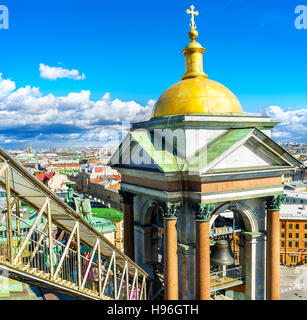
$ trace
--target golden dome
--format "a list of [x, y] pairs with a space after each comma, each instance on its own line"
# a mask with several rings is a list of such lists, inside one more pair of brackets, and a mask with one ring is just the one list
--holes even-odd
[[240, 103], [233, 93], [223, 85], [215, 81], [205, 78], [200, 78], [196, 77], [194, 78], [190, 78], [177, 82], [165, 91], [155, 104], [151, 118], [184, 114], [242, 114], [243, 112]]
[[198, 35], [194, 19], [193, 13], [198, 15], [198, 12], [194, 12], [194, 8], [192, 5], [190, 10], [186, 13], [192, 13], [191, 28], [189, 35], [191, 41], [182, 52], [185, 56], [186, 64], [186, 71], [181, 81], [176, 83], [166, 90], [158, 100], [154, 106], [151, 118], [187, 114], [244, 114], [239, 101], [231, 91], [221, 84], [215, 81], [208, 79], [208, 77], [203, 71], [203, 54], [205, 50], [199, 43], [195, 41]]

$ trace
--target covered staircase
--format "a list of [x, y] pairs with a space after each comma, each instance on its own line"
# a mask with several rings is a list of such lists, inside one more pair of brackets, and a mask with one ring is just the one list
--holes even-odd
[[[79, 214], [63, 201], [46, 186], [33, 176], [17, 161], [0, 149], [0, 187], [6, 191], [6, 206], [0, 208], [0, 270], [5, 271], [8, 277], [80, 299], [113, 300], [138, 300], [151, 299], [152, 280], [146, 272], [137, 265], [98, 232]], [[37, 213], [30, 223], [23, 215], [20, 208], [22, 204], [28, 206]], [[55, 238], [55, 232], [60, 229], [65, 232], [68, 240], [64, 243]]]

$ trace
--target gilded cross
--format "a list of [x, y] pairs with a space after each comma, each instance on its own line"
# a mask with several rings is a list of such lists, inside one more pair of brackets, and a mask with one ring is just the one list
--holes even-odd
[[187, 14], [191, 14], [191, 23], [190, 25], [191, 29], [195, 30], [196, 28], [195, 20], [194, 19], [194, 15], [197, 16], [198, 16], [199, 12], [198, 14], [198, 11], [194, 11], [195, 7], [192, 5], [189, 7], [191, 8], [186, 11]]

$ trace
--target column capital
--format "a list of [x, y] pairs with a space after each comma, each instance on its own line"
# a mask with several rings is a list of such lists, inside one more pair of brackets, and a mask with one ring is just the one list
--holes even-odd
[[214, 210], [216, 205], [214, 204], [204, 204], [194, 203], [193, 206], [194, 217], [196, 221], [199, 221], [208, 222], [210, 219], [212, 211]]
[[133, 197], [136, 195], [130, 192], [120, 190], [119, 193], [122, 198], [122, 202], [125, 204], [132, 204], [133, 202]]
[[268, 210], [275, 211], [279, 211], [280, 209], [281, 204], [282, 204], [286, 197], [286, 195], [282, 194], [283, 195], [279, 195], [267, 198], [266, 201], [266, 209]]
[[163, 219], [177, 219], [177, 214], [182, 204], [181, 202], [159, 202], [158, 205], [160, 208], [162, 212]]

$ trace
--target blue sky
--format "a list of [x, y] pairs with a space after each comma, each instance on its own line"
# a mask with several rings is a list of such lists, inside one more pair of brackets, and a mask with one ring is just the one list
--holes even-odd
[[[297, 0], [267, 1], [234, 0], [178, 1], [96, 1], [92, 0], [84, 1], [32, 1], [2, 0], [0, 4], [6, 5], [9, 10], [9, 30], [0, 29], [1, 50], [0, 55], [0, 114], [2, 118], [9, 117], [11, 121], [0, 120], [0, 146], [7, 148], [16, 148], [30, 143], [39, 147], [46, 145], [59, 146], [104, 144], [109, 129], [118, 129], [121, 120], [141, 121], [148, 117], [155, 100], [171, 85], [179, 80], [184, 73], [184, 57], [181, 52], [188, 42], [189, 20], [186, 11], [192, 3], [201, 14], [195, 19], [199, 35], [198, 40], [207, 50], [204, 56], [204, 69], [209, 77], [227, 86], [239, 99], [245, 112], [256, 112], [269, 113], [273, 118], [283, 122], [276, 130], [275, 137], [282, 141], [289, 140], [306, 141], [307, 131], [302, 130], [307, 125], [307, 30], [297, 30], [294, 25], [295, 7], [305, 3]], [[62, 79], [58, 74], [59, 70], [47, 68], [62, 68]], [[40, 70], [40, 64], [47, 73], [45, 77]], [[51, 73], [59, 76], [55, 80], [50, 78]]]

